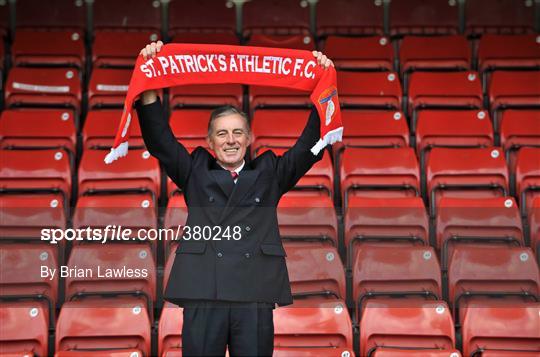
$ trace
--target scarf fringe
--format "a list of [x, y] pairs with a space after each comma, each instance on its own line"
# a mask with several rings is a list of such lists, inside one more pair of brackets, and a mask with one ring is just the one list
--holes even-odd
[[128, 142], [126, 141], [119, 145], [115, 148], [111, 148], [110, 152], [105, 157], [104, 161], [106, 164], [110, 164], [119, 158], [126, 156], [128, 152]]
[[328, 132], [323, 138], [319, 139], [317, 143], [311, 148], [311, 152], [315, 155], [318, 155], [320, 151], [326, 147], [327, 145], [331, 145], [335, 143], [335, 142], [342, 141], [343, 127], [339, 127]]

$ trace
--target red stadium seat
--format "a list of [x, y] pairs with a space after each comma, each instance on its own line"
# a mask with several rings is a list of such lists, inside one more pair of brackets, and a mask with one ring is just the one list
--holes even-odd
[[106, 165], [103, 160], [105, 152], [101, 150], [84, 150], [78, 172], [78, 191], [79, 195], [91, 194], [97, 192], [119, 193], [126, 192], [150, 192], [155, 198], [155, 202], [160, 192], [160, 171], [158, 161], [154, 158], [145, 150], [138, 149], [136, 150], [130, 150], [129, 154], [125, 158], [114, 165]]
[[344, 107], [365, 108], [393, 110], [401, 110], [402, 100], [402, 88], [397, 74], [392, 72], [353, 72], [337, 71], [337, 80], [339, 84], [339, 96], [340, 104]]
[[445, 197], [441, 199], [435, 223], [436, 235], [435, 247], [441, 252], [441, 264], [443, 272], [447, 270], [449, 260], [455, 247], [464, 244], [468, 246], [477, 245], [481, 247], [498, 246], [502, 244], [522, 246], [524, 241], [521, 222], [517, 206], [513, 198], [506, 197], [474, 199], [469, 199]]
[[360, 245], [377, 245], [384, 246], [391, 251], [395, 248], [398, 253], [403, 246], [418, 245], [427, 246], [429, 241], [429, 222], [421, 197], [401, 198], [368, 198], [352, 196], [345, 214], [344, 222], [345, 232], [344, 244], [347, 250], [347, 268], [351, 270]]
[[72, 109], [79, 113], [82, 94], [80, 75], [77, 69], [69, 68], [31, 68], [15, 67], [10, 70], [6, 84], [5, 91], [5, 98], [7, 107], [39, 106], [44, 107], [59, 107]]
[[[216, 36], [226, 36], [238, 42], [234, 34], [236, 27], [236, 10], [233, 2], [225, 1], [203, 0], [187, 2], [179, 0], [170, 1], [168, 12], [169, 33], [171, 36], [189, 34], [190, 36], [194, 34], [206, 34], [213, 38]], [[196, 42], [190, 42], [188, 41], [184, 43], [198, 43]], [[214, 42], [204, 42], [208, 44]]]
[[537, 356], [540, 351], [539, 343], [540, 339], [540, 321], [538, 314], [540, 307], [538, 303], [522, 306], [492, 307], [478, 307], [469, 309], [464, 319], [462, 332], [463, 338], [463, 356], [476, 356], [480, 354], [484, 356], [521, 356], [526, 357]]
[[89, 84], [88, 93], [88, 101], [89, 109], [104, 108], [123, 108], [126, 94], [132, 73], [132, 69], [120, 69], [94, 68]]
[[419, 196], [419, 181], [420, 177], [418, 163], [413, 149], [408, 147], [400, 148], [347, 148], [342, 157], [340, 173], [341, 183], [341, 192], [345, 209], [347, 207], [348, 199], [351, 195], [366, 197], [402, 197]]
[[129, 301], [112, 305], [103, 306], [99, 301], [77, 301], [64, 303], [61, 309], [56, 328], [56, 352], [65, 351], [94, 350], [99, 349], [99, 355], [102, 356], [112, 350], [118, 352], [125, 350], [138, 350], [141, 355], [150, 356], [151, 330], [150, 321], [145, 307]]
[[232, 105], [241, 109], [243, 92], [242, 86], [238, 84], [219, 84], [217, 85], [198, 85], [180, 86], [172, 87], [170, 90], [170, 106], [171, 110], [187, 107], [202, 107], [206, 108], [211, 107], [216, 107], [226, 105]]
[[[181, 32], [174, 35], [171, 42], [174, 43], [197, 43], [208, 44], [231, 45], [239, 45], [239, 38], [231, 31], [226, 32], [215, 32], [217, 33], [209, 32], [211, 33], [203, 32]], [[201, 2], [195, 2], [195, 4], [199, 4]], [[176, 4], [177, 2], [173, 2]]]
[[129, 349], [111, 350], [87, 351], [80, 351], [76, 350], [66, 351], [60, 351], [55, 353], [54, 357], [129, 357], [142, 356], [143, 354], [141, 350], [137, 349], [131, 349], [127, 348]]
[[258, 155], [266, 148], [282, 148], [287, 149], [293, 146], [302, 132], [308, 120], [311, 111], [304, 109], [277, 109], [273, 110], [259, 110], [255, 111], [251, 123], [253, 139], [251, 146], [252, 155]]
[[49, 355], [48, 337], [49, 339], [47, 312], [41, 307], [33, 302], [2, 302], [0, 305], [0, 354], [7, 357], [12, 356], [45, 356]]
[[461, 357], [461, 353], [456, 349], [448, 349], [433, 350], [417, 349], [398, 349], [391, 347], [386, 348], [384, 347], [379, 347], [372, 355], [372, 357]]
[[440, 72], [436, 73], [428, 72], [414, 72], [410, 75], [409, 88], [408, 112], [412, 119], [412, 126], [416, 127], [416, 116], [418, 111], [424, 109], [436, 108], [441, 109], [481, 109], [483, 99], [481, 83], [477, 73], [470, 71], [465, 72]]
[[324, 43], [324, 52], [328, 57], [332, 59], [337, 69], [368, 70], [393, 71], [394, 52], [390, 40], [386, 37], [375, 36], [371, 37], [350, 37], [328, 36]]
[[455, 333], [451, 315], [445, 301], [418, 301], [396, 300], [389, 302], [369, 301], [366, 305], [360, 324], [360, 356], [368, 356], [381, 348], [388, 347], [408, 349], [423, 349], [427, 350], [454, 349], [455, 339]]
[[309, 98], [310, 93], [294, 89], [262, 86], [249, 86], [249, 93], [250, 109], [252, 113], [258, 109], [275, 108], [309, 108], [312, 104], [310, 97]]
[[32, 194], [47, 193], [59, 194], [63, 199], [61, 200], [64, 207], [68, 207], [69, 200], [71, 196], [71, 174], [69, 158], [62, 151], [54, 150], [3, 150], [1, 154], [2, 156], [2, 164], [0, 167], [0, 188], [4, 192], [34, 193]]
[[329, 243], [337, 248], [338, 244], [338, 226], [337, 218], [332, 200], [327, 194], [311, 195], [302, 194], [296, 195], [290, 192], [283, 196], [279, 202], [277, 211], [280, 233], [282, 240], [301, 241], [320, 241], [324, 243]]
[[12, 58], [14, 66], [23, 66], [50, 65], [68, 67], [75, 67], [80, 70], [84, 69], [85, 61], [84, 32], [79, 30], [71, 31], [36, 31], [24, 29], [18, 29], [16, 33], [16, 37], [12, 47]]
[[465, 11], [466, 15], [465, 30], [468, 35], [473, 35], [477, 36], [483, 34], [497, 33], [500, 34], [513, 34], [532, 33], [534, 30], [534, 3], [526, 1], [500, 0], [495, 1], [485, 0], [470, 0], [465, 3]]
[[171, 111], [170, 126], [176, 138], [190, 151], [194, 149], [198, 146], [208, 148], [208, 144], [206, 140], [208, 133], [208, 124], [211, 113], [211, 109], [183, 109]]
[[74, 157], [76, 144], [76, 120], [71, 110], [51, 109], [33, 109], [13, 110], [7, 109], [2, 112], [0, 119], [0, 148], [5, 149], [40, 149], [53, 148], [65, 150], [70, 155]]
[[164, 357], [182, 356], [182, 339], [181, 334], [183, 322], [183, 309], [166, 301], [162, 310], [158, 328], [158, 355]]
[[369, 0], [362, 0], [358, 1], [352, 0], [321, 0], [316, 3], [317, 9], [317, 33], [319, 36], [343, 34], [344, 35], [381, 35], [383, 32], [383, 4]]
[[456, 34], [458, 31], [458, 21], [459, 11], [457, 2], [451, 2], [444, 0], [430, 1], [428, 2], [420, 0], [394, 0], [390, 5], [390, 34], [393, 36], [399, 36], [413, 34], [425, 34], [429, 35], [440, 34]]
[[491, 147], [487, 148], [432, 148], [426, 168], [426, 179], [427, 185], [426, 196], [430, 201], [430, 208], [431, 216], [435, 215], [440, 197], [466, 197], [470, 198], [491, 197], [499, 197], [508, 195], [509, 191], [508, 178], [508, 171], [502, 150]]
[[439, 264], [434, 249], [430, 247], [404, 246], [397, 249], [381, 246], [372, 246], [366, 245], [357, 250], [352, 267], [352, 281], [353, 299], [355, 304], [357, 321], [359, 322], [364, 305], [373, 299], [397, 297], [408, 299], [425, 299], [438, 300], [442, 298], [441, 289], [442, 284]]
[[[92, 47], [92, 63], [95, 69], [101, 67], [133, 67], [141, 48], [145, 47], [148, 43], [156, 41], [160, 38], [159, 31], [124, 32], [101, 30], [96, 30], [94, 36], [94, 41]], [[120, 42], [123, 46], [117, 46]]]
[[290, 347], [274, 347], [273, 352], [273, 357], [314, 357], [321, 356], [321, 353], [323, 353], [325, 357], [335, 357], [352, 356], [352, 350], [348, 348], [324, 348], [322, 351], [318, 348], [311, 349], [306, 347], [305, 349]]
[[328, 300], [324, 299], [318, 302], [311, 300], [296, 300], [291, 306], [275, 309], [274, 314], [274, 348], [279, 349], [284, 347], [298, 350], [298, 354], [294, 353], [291, 355], [296, 356], [304, 353], [317, 351], [318, 355], [327, 355], [326, 350], [331, 353], [337, 349], [344, 348], [352, 352], [353, 337], [352, 332], [352, 325], [350, 317], [343, 301]]
[[501, 35], [485, 34], [480, 38], [478, 46], [478, 68], [479, 72], [483, 73], [484, 85], [486, 89], [487, 79], [488, 75], [494, 70], [507, 69], [532, 69], [540, 67], [540, 49], [538, 45], [537, 35], [533, 34], [515, 35]]
[[84, 30], [86, 18], [86, 7], [84, 2], [76, 1], [53, 0], [45, 2], [38, 0], [24, 0], [16, 2], [16, 19], [17, 31], [22, 28], [46, 29], [57, 29]]
[[281, 48], [286, 48], [304, 50], [308, 50], [310, 51], [315, 49], [315, 43], [313, 38], [309, 35], [276, 35], [256, 34], [252, 34], [249, 39], [247, 45], [252, 46], [262, 47]]
[[255, 1], [243, 3], [243, 31], [245, 36], [255, 33], [278, 34], [308, 34], [310, 21], [310, 11], [308, 2], [296, 2], [292, 3], [286, 0], [274, 0], [271, 2], [261, 2]]
[[292, 292], [294, 298], [329, 297], [329, 298], [345, 300], [346, 296], [345, 275], [344, 268], [338, 253], [337, 248], [319, 245], [312, 243], [303, 244], [297, 243], [288, 243], [284, 245], [287, 256], [286, 260]]
[[489, 99], [495, 128], [495, 132], [499, 132], [500, 112], [512, 108], [518, 108], [527, 109], [533, 107], [537, 109], [540, 105], [540, 77], [540, 71], [495, 71], [492, 76], [489, 88]]
[[[104, 109], [102, 110], [94, 110], [88, 111], [82, 133], [83, 150], [92, 149], [103, 149], [112, 147], [121, 116], [123, 110], [115, 109]], [[135, 148], [142, 148], [144, 145], [137, 115], [137, 111], [133, 110], [130, 128], [130, 142], [129, 140], [130, 149]]]
[[516, 157], [521, 148], [527, 146], [536, 147], [540, 146], [540, 109], [536, 110], [518, 110], [510, 109], [504, 111], [501, 116], [501, 128], [500, 137], [501, 145], [505, 152], [508, 165], [511, 173], [515, 172]]
[[530, 245], [536, 254], [537, 261], [540, 266], [540, 199], [537, 198], [533, 200], [528, 222], [529, 226], [530, 240]]
[[[188, 211], [183, 194], [179, 193], [170, 193], [166, 211], [163, 220], [164, 221], [163, 226], [166, 229], [173, 229], [174, 239], [170, 239], [164, 243], [164, 247], [165, 257], [169, 256], [169, 252], [174, 250], [178, 242], [174, 240], [180, 240], [182, 237], [182, 227], [186, 225], [188, 213]], [[169, 268], [166, 272], [170, 271], [170, 266]], [[172, 260], [170, 264], [172, 267]]]
[[117, 0], [112, 3], [106, 0], [94, 0], [93, 6], [93, 25], [95, 29], [133, 30], [161, 30], [161, 3], [150, 0]]
[[533, 148], [525, 147], [519, 150], [516, 161], [515, 181], [516, 185], [515, 193], [519, 200], [522, 217], [526, 217], [530, 211], [534, 200], [538, 197], [540, 197], [540, 148]]
[[107, 246], [100, 244], [90, 244], [78, 245], [73, 248], [66, 266], [70, 271], [91, 272], [83, 277], [75, 274], [65, 277], [65, 287], [66, 301], [76, 300], [99, 297], [99, 303], [103, 306], [109, 306], [117, 303], [117, 297], [122, 295], [122, 302], [128, 301], [139, 302], [147, 307], [146, 311], [152, 316], [154, 304], [156, 300], [156, 265], [149, 247], [145, 245], [108, 242]]
[[[449, 71], [462, 71], [469, 70], [471, 66], [471, 52], [469, 44], [466, 38], [460, 35], [450, 35], [446, 36], [437, 36], [433, 37], [427, 36], [406, 36], [401, 42], [399, 53], [401, 74], [404, 76], [404, 88], [408, 89], [408, 75], [412, 72], [426, 70]], [[413, 8], [415, 12], [418, 9]]]
[[[529, 248], [515, 247], [487, 247], [460, 245], [455, 248], [450, 260], [448, 272], [449, 301], [454, 312], [454, 319], [456, 324], [463, 320], [464, 312], [461, 310], [474, 301], [474, 305], [468, 307], [467, 311], [473, 310], [479, 306], [493, 306], [493, 298], [496, 297], [508, 299], [508, 306], [516, 304], [516, 300], [537, 301], [540, 288], [540, 278], [538, 268], [535, 261], [533, 252]], [[498, 298], [495, 303], [500, 303]]]

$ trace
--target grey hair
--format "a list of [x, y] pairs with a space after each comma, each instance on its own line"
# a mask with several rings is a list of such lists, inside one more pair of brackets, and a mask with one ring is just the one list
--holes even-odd
[[226, 105], [217, 108], [212, 111], [208, 124], [208, 136], [211, 136], [213, 122], [217, 119], [224, 116], [236, 114], [241, 116], [244, 120], [249, 134], [251, 131], [250, 123], [247, 114], [240, 110], [234, 106], [230, 105]]

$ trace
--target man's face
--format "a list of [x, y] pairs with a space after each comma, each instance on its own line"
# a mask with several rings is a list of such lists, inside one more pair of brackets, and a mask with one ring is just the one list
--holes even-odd
[[212, 122], [212, 129], [207, 139], [210, 148], [214, 151], [217, 160], [220, 164], [228, 169], [232, 170], [239, 166], [244, 158], [247, 148], [251, 143], [251, 137], [244, 118], [238, 114], [232, 114], [219, 117]]

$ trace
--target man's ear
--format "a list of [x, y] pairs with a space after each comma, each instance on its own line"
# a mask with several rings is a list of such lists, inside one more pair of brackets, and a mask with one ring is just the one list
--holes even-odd
[[210, 149], [214, 150], [214, 147], [213, 142], [210, 138], [210, 136], [206, 136], [206, 141]]

